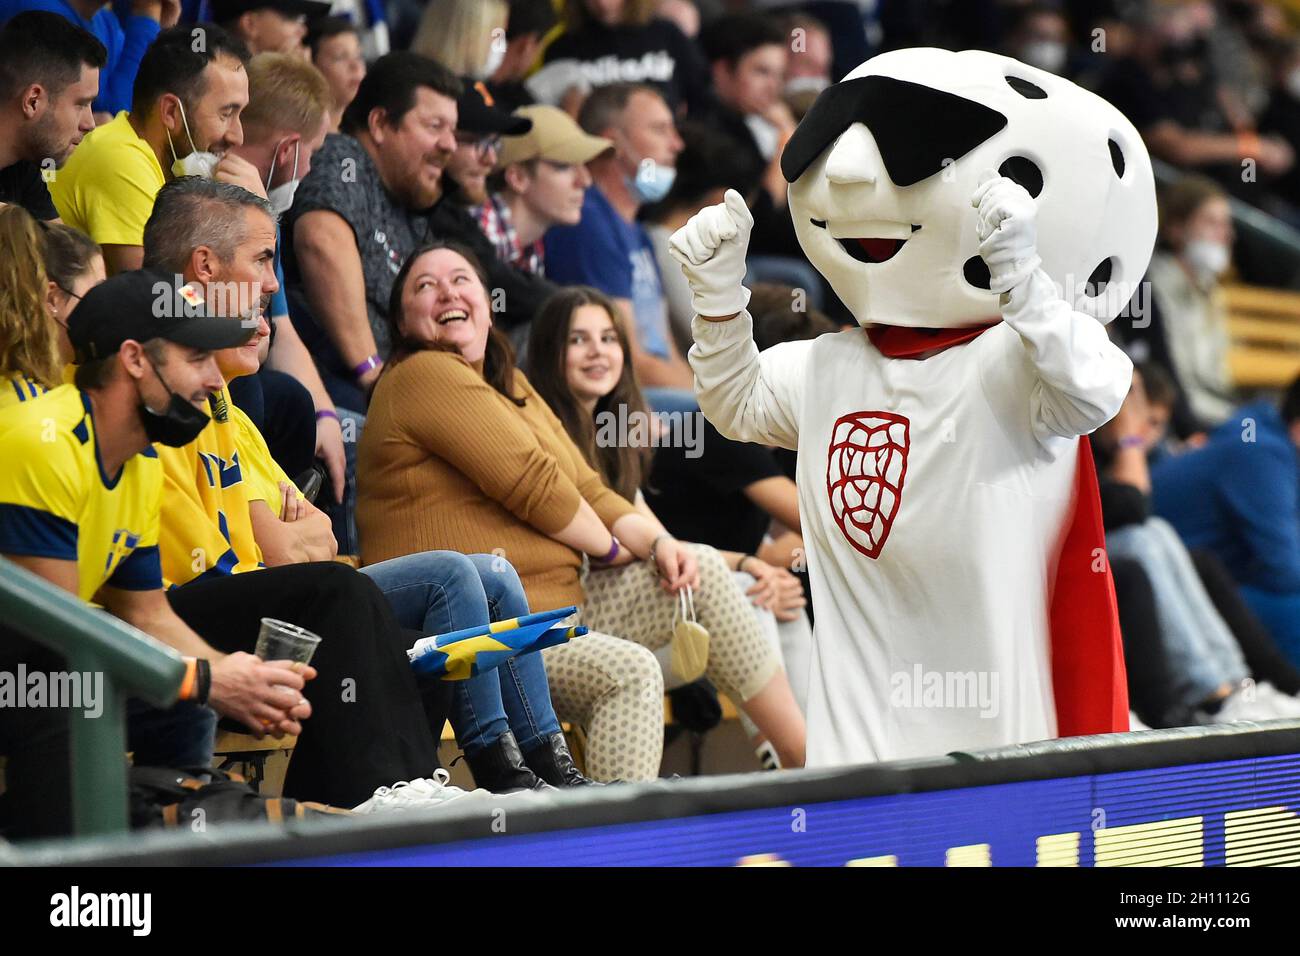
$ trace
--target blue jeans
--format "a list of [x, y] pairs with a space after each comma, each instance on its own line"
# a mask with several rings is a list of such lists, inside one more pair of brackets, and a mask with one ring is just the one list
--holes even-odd
[[663, 387], [644, 387], [643, 393], [650, 408], [657, 413], [668, 413], [679, 412], [685, 414], [699, 412], [698, 401], [692, 390]]
[[[469, 555], [447, 551], [427, 551], [385, 561], [360, 569], [382, 590], [401, 626], [432, 635], [529, 614], [526, 596], [514, 568], [503, 558], [485, 554]], [[455, 684], [449, 716], [460, 748], [469, 754], [495, 743], [510, 729], [523, 752], [531, 751], [562, 730], [551, 703], [545, 667], [539, 652], [514, 657], [493, 670]]]
[[1193, 708], [1212, 696], [1224, 682], [1238, 682], [1250, 675], [1239, 645], [1207, 594], [1184, 545], [1171, 526], [1161, 518], [1152, 517], [1140, 524], [1133, 524], [1106, 532], [1106, 549], [1118, 556], [1131, 558], [1139, 562], [1149, 578], [1155, 597], [1161, 644], [1165, 650], [1175, 682], [1175, 696], [1180, 704]]

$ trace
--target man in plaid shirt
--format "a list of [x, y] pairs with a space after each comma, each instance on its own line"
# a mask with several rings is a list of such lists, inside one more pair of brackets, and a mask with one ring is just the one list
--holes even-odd
[[532, 119], [532, 129], [524, 135], [503, 137], [498, 166], [490, 181], [491, 191], [486, 202], [472, 210], [481, 230], [493, 245], [499, 259], [515, 268], [536, 275], [544, 275], [543, 235], [554, 225], [575, 225], [580, 221], [584, 192], [593, 182], [585, 164], [613, 147], [611, 140], [586, 134], [565, 112], [552, 106], [536, 105], [519, 108], [515, 115]]

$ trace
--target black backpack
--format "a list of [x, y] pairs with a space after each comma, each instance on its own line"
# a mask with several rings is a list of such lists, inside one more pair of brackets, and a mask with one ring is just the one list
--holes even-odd
[[209, 825], [254, 821], [282, 822], [287, 819], [298, 819], [335, 814], [349, 815], [350, 811], [318, 803], [263, 796], [252, 789], [239, 775], [216, 769], [204, 768], [177, 769], [139, 766], [130, 768], [130, 820], [132, 829], [186, 827], [201, 831]]

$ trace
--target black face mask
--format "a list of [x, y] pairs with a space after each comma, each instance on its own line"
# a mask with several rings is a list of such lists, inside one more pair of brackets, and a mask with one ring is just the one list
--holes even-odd
[[1175, 43], [1169, 43], [1161, 51], [1160, 55], [1163, 62], [1170, 66], [1178, 66], [1185, 63], [1200, 65], [1206, 62], [1209, 55], [1209, 45], [1207, 37], [1203, 34], [1197, 34]]
[[151, 361], [154, 372], [171, 398], [164, 412], [155, 412], [142, 398], [139, 408], [140, 418], [149, 441], [171, 447], [182, 447], [197, 438], [210, 420], [209, 416], [172, 391]]
[[1005, 127], [1008, 119], [1003, 114], [984, 105], [949, 92], [885, 76], [869, 76], [836, 83], [822, 92], [796, 129], [782, 153], [780, 164], [785, 181], [793, 183], [853, 122], [865, 123], [875, 140], [891, 182], [900, 187], [910, 186], [943, 170], [945, 161], [954, 162]]

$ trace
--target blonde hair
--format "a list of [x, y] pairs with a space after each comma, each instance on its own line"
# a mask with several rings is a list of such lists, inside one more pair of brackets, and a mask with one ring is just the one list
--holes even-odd
[[248, 64], [249, 100], [240, 117], [243, 126], [263, 130], [290, 130], [306, 137], [314, 136], [325, 122], [334, 103], [327, 80], [314, 65], [292, 54], [267, 52], [254, 56]]
[[409, 49], [438, 62], [457, 75], [478, 78], [491, 44], [498, 37], [504, 42], [509, 10], [507, 0], [430, 0], [426, 8]]
[[25, 209], [16, 205], [0, 206], [0, 374], [23, 373], [49, 389], [60, 384], [62, 365], [56, 328], [45, 308], [47, 284], [44, 229]]
[[[621, 25], [645, 26], [656, 18], [660, 0], [625, 0]], [[587, 11], [584, 0], [566, 0], [564, 10], [564, 20], [569, 30], [576, 30], [588, 24], [592, 19]]]

